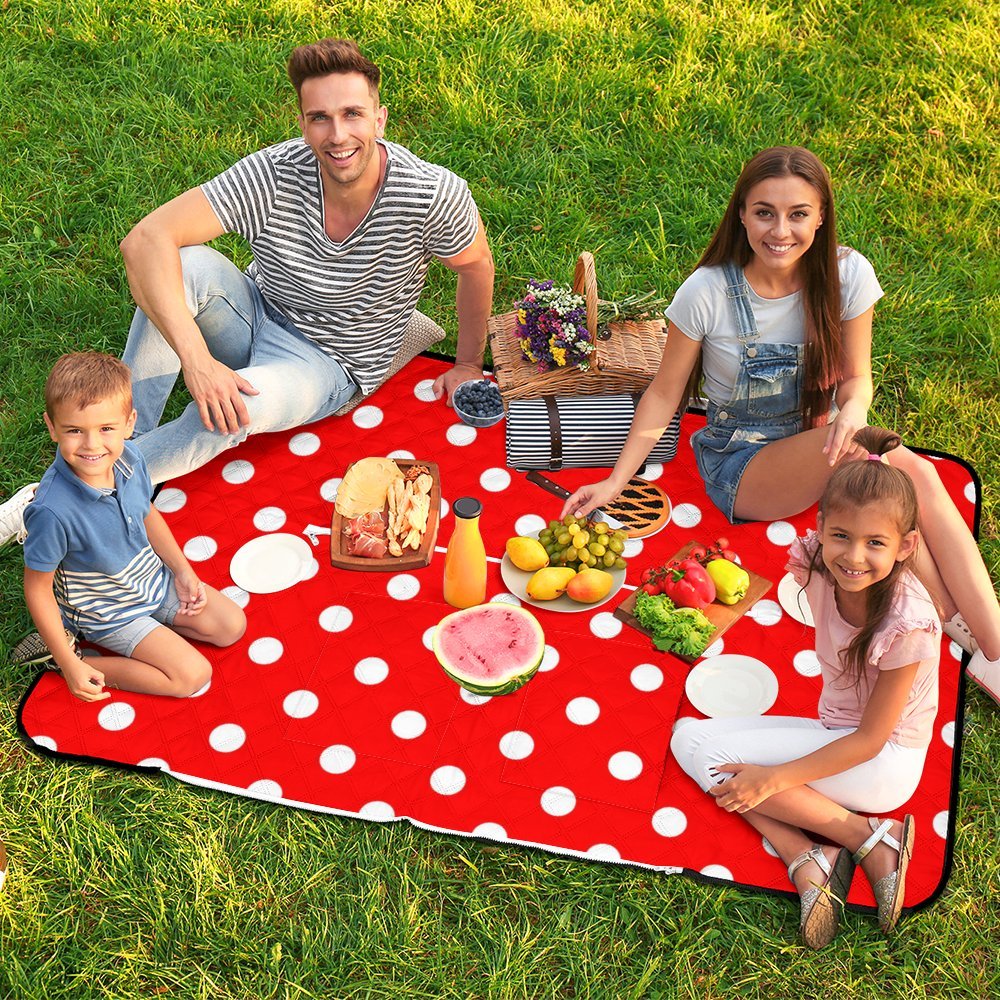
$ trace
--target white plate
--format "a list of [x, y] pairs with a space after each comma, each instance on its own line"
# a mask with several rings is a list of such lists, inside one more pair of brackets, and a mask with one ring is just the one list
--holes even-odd
[[778, 600], [784, 610], [795, 620], [810, 627], [814, 627], [814, 621], [806, 593], [795, 580], [791, 573], [787, 573], [778, 584], [777, 591]]
[[234, 555], [230, 564], [230, 576], [235, 584], [249, 593], [266, 594], [278, 592], [289, 588], [300, 581], [312, 562], [312, 551], [304, 538], [288, 533], [273, 533], [255, 538], [243, 545]]
[[689, 673], [685, 685], [686, 695], [693, 705], [706, 716], [714, 718], [761, 715], [774, 704], [778, 693], [778, 680], [772, 670], [760, 660], [740, 654], [722, 654], [701, 660]]
[[519, 570], [511, 561], [506, 553], [501, 560], [500, 568], [502, 578], [509, 591], [522, 601], [538, 608], [567, 613], [588, 611], [603, 605], [619, 592], [625, 582], [626, 570], [605, 570], [611, 574], [613, 581], [610, 591], [602, 600], [591, 603], [579, 603], [564, 594], [552, 601], [538, 601], [527, 596], [527, 584], [535, 573]]

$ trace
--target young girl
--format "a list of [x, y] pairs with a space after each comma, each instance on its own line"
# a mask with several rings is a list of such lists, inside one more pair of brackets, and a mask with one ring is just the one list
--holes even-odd
[[[857, 814], [894, 812], [913, 795], [920, 779], [938, 705], [938, 665], [941, 625], [934, 603], [910, 567], [918, 546], [916, 497], [911, 479], [881, 457], [901, 443], [895, 434], [867, 427], [852, 437], [870, 460], [842, 463], [833, 473], [820, 500], [817, 528], [790, 548], [788, 568], [805, 589], [816, 624], [816, 651], [823, 675], [818, 719], [768, 717], [726, 718], [688, 723], [676, 730], [670, 748], [683, 769], [726, 810], [738, 813], [767, 839], [788, 867], [789, 877], [801, 896], [801, 935], [806, 944], [816, 949], [831, 941], [857, 862], [873, 886], [882, 931], [892, 932], [900, 913], [914, 833], [913, 817], [880, 821]], [[804, 830], [814, 831], [834, 846], [814, 844]]]
[[[692, 446], [710, 499], [733, 521], [782, 519], [808, 508], [818, 499], [834, 466], [859, 456], [852, 435], [865, 424], [872, 397], [871, 333], [874, 304], [883, 294], [870, 264], [859, 252], [838, 245], [832, 189], [825, 167], [811, 152], [799, 147], [775, 147], [759, 153], [745, 165], [719, 227], [693, 274], [683, 283], [666, 312], [670, 327], [660, 369], [642, 399], [621, 455], [608, 479], [579, 488], [567, 501], [562, 512], [582, 515], [613, 500], [639, 468], [685, 398], [687, 389], [701, 381], [708, 400], [707, 426], [692, 436]], [[1000, 699], [1000, 610], [989, 574], [972, 536], [930, 462], [902, 447], [893, 453], [892, 463], [911, 475], [919, 498], [922, 542], [919, 571], [925, 579], [934, 580], [948, 635], [973, 655], [967, 671], [994, 699]]]

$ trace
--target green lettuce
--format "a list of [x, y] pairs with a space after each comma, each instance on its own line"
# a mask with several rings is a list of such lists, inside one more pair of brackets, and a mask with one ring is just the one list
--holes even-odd
[[686, 608], [677, 608], [671, 600], [664, 595], [651, 595], [639, 590], [633, 613], [642, 626], [652, 632], [654, 646], [661, 651], [674, 652], [686, 657], [698, 657], [709, 644], [715, 627], [700, 610]]

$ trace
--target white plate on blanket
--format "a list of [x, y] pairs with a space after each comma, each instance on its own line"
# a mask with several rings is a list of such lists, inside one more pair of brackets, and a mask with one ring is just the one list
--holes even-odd
[[311, 566], [313, 558], [309, 544], [301, 537], [286, 533], [273, 533], [255, 538], [243, 545], [234, 555], [230, 564], [230, 576], [235, 584], [249, 593], [262, 594], [274, 593], [290, 588], [301, 580]]
[[760, 660], [741, 654], [722, 654], [704, 659], [689, 672], [685, 685], [686, 695], [693, 705], [706, 716], [713, 718], [762, 715], [774, 704], [778, 693], [778, 680], [773, 671]]
[[777, 595], [779, 602], [784, 610], [795, 620], [809, 627], [814, 627], [814, 621], [806, 593], [795, 580], [791, 573], [787, 573], [778, 584]]

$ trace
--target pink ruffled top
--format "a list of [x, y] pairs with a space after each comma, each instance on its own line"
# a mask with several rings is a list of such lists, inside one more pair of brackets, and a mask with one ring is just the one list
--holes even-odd
[[828, 728], [857, 727], [860, 723], [867, 699], [880, 671], [895, 669], [917, 662], [918, 667], [911, 691], [900, 718], [889, 740], [903, 747], [923, 748], [930, 744], [938, 705], [938, 674], [941, 628], [939, 615], [925, 587], [911, 571], [905, 569], [898, 579], [895, 599], [882, 624], [873, 636], [865, 675], [859, 686], [844, 676], [838, 653], [847, 648], [860, 630], [843, 619], [837, 606], [834, 584], [819, 570], [814, 570], [807, 583], [810, 562], [820, 543], [818, 533], [811, 531], [791, 544], [786, 568], [805, 590], [816, 626], [816, 652], [820, 665], [823, 684], [818, 709], [820, 721]]

